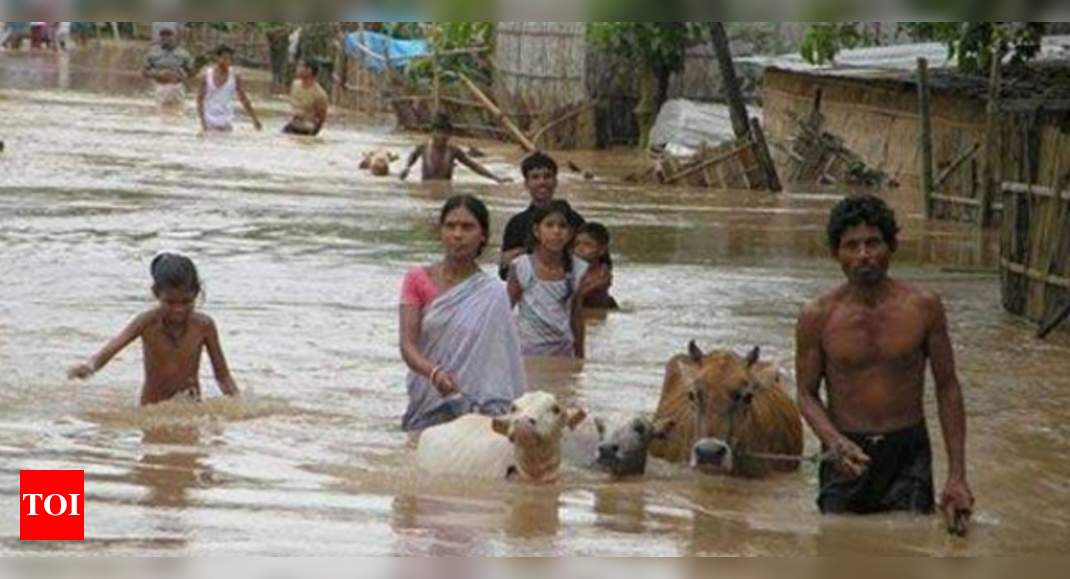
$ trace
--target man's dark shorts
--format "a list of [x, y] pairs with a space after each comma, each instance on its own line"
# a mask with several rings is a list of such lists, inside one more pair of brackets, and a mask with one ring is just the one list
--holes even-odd
[[926, 514], [934, 512], [934, 496], [931, 446], [926, 425], [922, 423], [916, 426], [887, 434], [875, 435], [844, 433], [848, 438], [858, 445], [872, 460], [861, 477], [855, 478], [840, 473], [832, 462], [823, 462], [819, 472], [820, 489], [817, 502], [821, 512], [826, 514], [843, 513], [868, 514], [895, 511], [907, 511]]

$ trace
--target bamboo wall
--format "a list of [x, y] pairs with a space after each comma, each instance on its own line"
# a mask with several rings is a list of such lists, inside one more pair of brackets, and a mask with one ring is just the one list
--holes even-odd
[[1001, 233], [1001, 274], [1003, 303], [1007, 311], [1038, 322], [1048, 319], [1070, 296], [1070, 193], [1066, 189], [1070, 163], [1070, 135], [1056, 126], [1050, 125], [1039, 129], [1038, 141], [1039, 149], [1037, 172], [1038, 185], [1007, 183], [1002, 192], [1004, 216]]

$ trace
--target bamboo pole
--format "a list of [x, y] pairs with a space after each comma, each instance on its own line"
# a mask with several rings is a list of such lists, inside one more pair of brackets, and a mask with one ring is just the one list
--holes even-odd
[[988, 227], [990, 219], [990, 208], [994, 194], [994, 176], [993, 165], [994, 157], [1000, 153], [994, 147], [997, 143], [997, 132], [999, 128], [997, 124], [998, 101], [1001, 79], [1001, 73], [1002, 51], [997, 50], [993, 57], [990, 76], [984, 139], [984, 155], [982, 159], [982, 181], [981, 196], [982, 202], [977, 221], [981, 227]]
[[458, 76], [469, 90], [483, 106], [487, 110], [491, 113], [496, 121], [500, 123], [527, 152], [532, 152], [538, 149], [533, 142], [516, 126], [514, 122], [499, 109], [490, 98], [479, 89], [465, 74], [458, 72]]
[[979, 150], [982, 142], [978, 141], [973, 144], [970, 148], [948, 166], [937, 178], [933, 186], [933, 190], [941, 188], [947, 179]]
[[933, 218], [934, 212], [933, 195], [934, 191], [933, 168], [932, 135], [932, 129], [930, 111], [930, 91], [929, 86], [928, 63], [925, 58], [918, 58], [918, 96], [920, 121], [919, 144], [921, 163], [921, 186], [924, 197], [925, 214], [927, 219]]

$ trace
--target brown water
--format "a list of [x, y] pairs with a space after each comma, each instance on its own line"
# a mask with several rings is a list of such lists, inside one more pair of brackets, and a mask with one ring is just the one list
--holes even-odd
[[[234, 135], [198, 139], [194, 118], [161, 118], [136, 74], [102, 71], [98, 55], [0, 55], [0, 136], [8, 145], [0, 160], [0, 507], [0, 553], [125, 554], [472, 554], [483, 555], [948, 554], [1058, 553], [1070, 542], [1070, 381], [1067, 334], [1038, 343], [1029, 325], [1002, 313], [996, 276], [975, 272], [994, 267], [992, 243], [958, 225], [925, 225], [913, 193], [890, 192], [905, 227], [895, 274], [933, 287], [946, 298], [969, 414], [969, 477], [979, 502], [975, 528], [969, 540], [950, 540], [935, 517], [822, 518], [814, 508], [815, 468], [761, 482], [708, 477], [656, 461], [643, 480], [615, 483], [582, 468], [568, 467], [561, 485], [544, 488], [430, 478], [415, 470], [398, 424], [405, 405], [404, 369], [397, 352], [396, 294], [405, 268], [437, 258], [432, 225], [438, 205], [451, 192], [474, 192], [491, 204], [496, 238], [507, 217], [527, 203], [521, 186], [494, 187], [463, 170], [450, 190], [369, 177], [355, 170], [360, 151], [380, 146], [401, 150], [417, 140], [373, 119], [336, 116], [322, 138], [302, 141], [277, 135], [286, 105], [259, 97], [268, 129], [258, 135], [243, 123]], [[821, 227], [836, 194], [768, 194], [622, 186], [607, 178], [633, 169], [642, 158], [629, 154], [566, 155], [605, 178], [591, 183], [565, 173], [560, 191], [588, 216], [608, 224], [615, 235], [616, 293], [625, 310], [592, 324], [588, 360], [581, 364], [532, 364], [531, 382], [612, 419], [655, 408], [664, 362], [694, 338], [705, 346], [744, 349], [755, 344], [791, 364], [794, 318], [803, 303], [839, 281], [841, 273], [825, 254]], [[203, 404], [135, 408], [141, 376], [139, 348], [132, 346], [87, 384], [65, 381], [64, 368], [95, 351], [138, 311], [151, 306], [147, 262], [162, 248], [183, 251], [197, 260], [208, 289], [203, 309], [217, 320], [234, 373], [248, 395], [240, 402], [215, 398]], [[78, 544], [19, 543], [16, 510], [19, 468], [86, 469], [86, 543]], [[515, 148], [484, 143], [491, 167], [518, 177]], [[938, 489], [944, 480], [942, 440], [934, 417]], [[136, 65], [136, 58], [105, 53], [111, 71]], [[214, 392], [207, 363], [204, 390]]]

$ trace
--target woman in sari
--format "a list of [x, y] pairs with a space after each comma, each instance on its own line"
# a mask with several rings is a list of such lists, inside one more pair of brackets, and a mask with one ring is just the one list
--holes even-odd
[[459, 195], [448, 199], [439, 216], [440, 239], [445, 255], [439, 263], [412, 268], [406, 275], [402, 287], [400, 305], [400, 345], [402, 357], [410, 371], [407, 381], [409, 404], [402, 422], [403, 430], [412, 433], [449, 421], [468, 412], [498, 415], [506, 413], [514, 400], [525, 392], [525, 379], [520, 345], [504, 283], [481, 270], [476, 260], [485, 248], [489, 234], [489, 218], [486, 206], [472, 195]]

